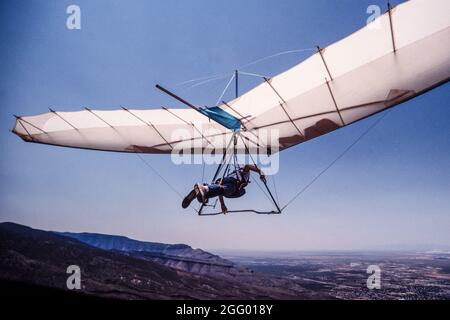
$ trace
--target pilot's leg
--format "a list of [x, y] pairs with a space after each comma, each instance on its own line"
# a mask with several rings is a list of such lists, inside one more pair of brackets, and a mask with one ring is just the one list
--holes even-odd
[[187, 196], [183, 199], [182, 204], [182, 208], [185, 209], [187, 208], [196, 197], [197, 193], [195, 190], [196, 189], [192, 189]]

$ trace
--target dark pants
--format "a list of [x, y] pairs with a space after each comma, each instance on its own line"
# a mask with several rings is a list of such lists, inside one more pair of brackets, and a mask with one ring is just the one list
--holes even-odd
[[209, 184], [208, 186], [209, 190], [206, 195], [207, 198], [211, 198], [219, 196], [231, 196], [236, 193], [237, 189], [237, 179], [233, 177], [225, 177], [222, 181], [222, 185], [216, 184]]

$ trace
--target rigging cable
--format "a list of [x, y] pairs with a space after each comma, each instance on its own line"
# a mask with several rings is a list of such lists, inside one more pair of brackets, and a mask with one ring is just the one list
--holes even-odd
[[[262, 181], [265, 187], [268, 194], [268, 196], [264, 191], [264, 193], [269, 200], [269, 201], [273, 203], [278, 211], [278, 213], [282, 213], [282, 209], [280, 209], [278, 203], [274, 198], [267, 184], [267, 181]], [[249, 155], [251, 160], [255, 166], [256, 167], [258, 167], [247, 145], [244, 140], [243, 136], [240, 133], [239, 136], [241, 139], [246, 151]], [[256, 179], [254, 180], [257, 184], [259, 186], [262, 191], [262, 189]]]
[[216, 106], [218, 106], [220, 102], [221, 102], [223, 97], [228, 89], [232, 82], [235, 78], [236, 74], [234, 72], [231, 77], [221, 94], [216, 103]]
[[279, 56], [288, 54], [293, 53], [309, 51], [316, 51], [316, 48], [301, 48], [303, 49], [290, 50], [281, 52], [264, 57], [253, 61], [239, 67], [239, 69], [243, 69], [253, 65], [264, 61], [269, 59], [274, 58]]
[[[191, 85], [184, 90], [188, 90], [201, 85], [208, 83], [212, 81], [219, 80], [229, 76], [231, 73], [224, 73], [220, 74], [216, 74], [208, 76], [205, 76], [197, 78], [184, 81], [174, 85], [177, 87], [187, 85]], [[300, 48], [302, 49], [289, 50], [280, 52], [260, 58], [245, 64], [235, 69], [244, 69], [248, 67], [267, 60], [280, 56], [299, 52], [316, 51], [316, 48]], [[239, 71], [243, 74], [256, 76], [261, 77], [265, 77], [258, 74], [254, 74], [247, 72]]]
[[173, 85], [177, 87], [185, 85], [190, 84], [201, 81], [209, 80], [213, 78], [226, 77], [230, 74], [228, 73], [224, 74], [217, 74], [208, 76], [204, 76], [199, 78], [192, 79]]
[[278, 203], [280, 203], [277, 190], [275, 179], [275, 175], [272, 175], [271, 177], [273, 184], [274, 189], [275, 197]]
[[[270, 198], [270, 197], [259, 183], [257, 179], [253, 179], [253, 180], [261, 191], [269, 201], [269, 202], [273, 202], [272, 201]], [[248, 153], [252, 162], [255, 166], [257, 166], [256, 163], [250, 153], [249, 151]], [[242, 139], [242, 141], [246, 149], [247, 151], [248, 149], [244, 141]], [[240, 134], [241, 140], [242, 138], [242, 136]]]
[[173, 191], [182, 199], [183, 197], [165, 178], [149, 163], [138, 153], [136, 153], [137, 157], [148, 167], [171, 189]]
[[326, 167], [321, 171], [306, 185], [290, 200], [281, 208], [282, 211], [289, 205], [293, 202], [308, 189], [325, 173], [339, 160], [348, 152], [360, 141], [374, 128], [390, 113], [392, 109], [386, 112], [373, 123], [364, 131], [342, 152]]
[[240, 71], [240, 74], [251, 76], [263, 78], [263, 79], [265, 78], [269, 78], [268, 76], [260, 75], [261, 74], [252, 73], [248, 72]]
[[196, 87], [206, 84], [210, 82], [220, 80], [228, 77], [230, 75], [228, 74], [223, 76], [218, 77], [214, 77], [210, 79], [202, 81], [198, 83], [191, 85], [188, 87], [183, 90], [189, 90]]

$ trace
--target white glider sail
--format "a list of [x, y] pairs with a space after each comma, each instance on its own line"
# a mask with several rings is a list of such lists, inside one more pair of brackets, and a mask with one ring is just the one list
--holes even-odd
[[[448, 81], [450, 77], [450, 0], [410, 0], [390, 10], [370, 24], [347, 37], [317, 52], [309, 58], [285, 72], [270, 79], [266, 79], [258, 86], [234, 100], [218, 107], [241, 121], [243, 135], [250, 146], [266, 149], [265, 141], [259, 141], [259, 128], [275, 129], [279, 131], [279, 149], [284, 149], [322, 135], [396, 105]], [[208, 149], [223, 148], [224, 144], [232, 135], [232, 131], [193, 109], [165, 109], [139, 110], [131, 108], [111, 111], [87, 110], [72, 112], [61, 112], [53, 111], [41, 115], [17, 117], [14, 132], [26, 141], [71, 147], [121, 152], [170, 153], [173, 149], [182, 147], [190, 153], [200, 153]], [[238, 142], [237, 152], [245, 151], [244, 143]]]
[[[16, 118], [16, 127], [12, 130], [26, 141], [71, 147], [99, 150], [123, 152], [150, 153], [170, 153], [176, 144], [178, 146], [185, 141], [187, 146], [191, 146], [192, 140], [199, 145], [196, 152], [206, 147], [213, 148], [213, 141], [225, 136], [227, 130], [220, 125], [209, 121], [208, 118], [191, 109], [163, 109], [143, 110], [122, 108], [124, 109], [107, 111], [89, 109], [73, 112], [62, 112], [54, 111], [36, 116], [20, 117]], [[187, 135], [193, 139], [184, 140]], [[203, 132], [208, 132], [208, 137], [204, 136]], [[221, 144], [216, 142], [218, 148]]]

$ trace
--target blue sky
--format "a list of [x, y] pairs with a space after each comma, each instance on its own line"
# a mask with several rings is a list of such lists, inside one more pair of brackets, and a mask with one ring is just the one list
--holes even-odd
[[[64, 231], [84, 231], [119, 234], [143, 240], [189, 244], [195, 247], [215, 249], [284, 250], [348, 250], [422, 246], [450, 246], [450, 134], [449, 84], [445, 85], [396, 108], [355, 147], [280, 216], [235, 215], [202, 218], [181, 209], [178, 197], [134, 155], [69, 149], [25, 143], [9, 132], [14, 123], [13, 114], [31, 115], [46, 112], [48, 107], [68, 111], [87, 106], [102, 109], [113, 109], [119, 106], [157, 108], [161, 106], [178, 106], [173, 100], [154, 89], [156, 83], [166, 85], [198, 104], [213, 104], [226, 84], [226, 78], [188, 91], [176, 86], [179, 82], [199, 77], [230, 72], [238, 66], [281, 51], [327, 45], [362, 27], [368, 17], [366, 10], [371, 3], [386, 7], [385, 1], [300, 1], [296, 0], [274, 1], [58, 1], [2, 1], [0, 5], [1, 68], [0, 85], [0, 221], [13, 221], [39, 228]], [[329, 163], [380, 115], [373, 117], [281, 153], [281, 171], [276, 178], [277, 188], [282, 204]], [[145, 155], [145, 159], [168, 179], [181, 193], [185, 193], [201, 176], [201, 166], [174, 166], [166, 155]], [[246, 71], [274, 75], [306, 58], [307, 52], [282, 56], [250, 67]], [[70, 31], [66, 27], [66, 6], [77, 3], [81, 8], [82, 29]], [[228, 206], [254, 206], [266, 200], [253, 185], [242, 205], [232, 200]], [[241, 90], [247, 90], [256, 84], [256, 79], [242, 77]]]

